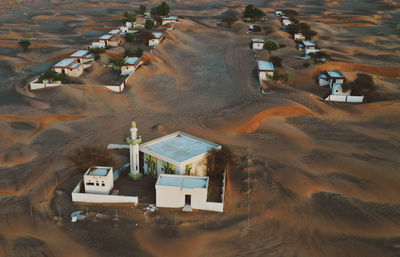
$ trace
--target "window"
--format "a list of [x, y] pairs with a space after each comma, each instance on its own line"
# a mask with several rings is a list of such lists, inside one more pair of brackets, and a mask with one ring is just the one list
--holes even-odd
[[96, 186], [99, 186], [99, 184], [100, 183], [96, 182]]
[[105, 185], [103, 182], [102, 184], [103, 188]]
[[87, 182], [86, 185], [93, 186], [94, 186], [94, 183], [92, 182]]

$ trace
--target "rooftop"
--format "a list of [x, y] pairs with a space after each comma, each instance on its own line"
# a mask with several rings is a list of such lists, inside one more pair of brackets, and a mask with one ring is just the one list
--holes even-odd
[[328, 71], [327, 73], [330, 77], [337, 78], [345, 78], [345, 76], [338, 71]]
[[138, 57], [128, 57], [125, 59], [125, 63], [130, 65], [134, 65], [139, 59]]
[[107, 176], [108, 173], [111, 169], [111, 167], [103, 167], [95, 166], [97, 167], [92, 167], [88, 169], [87, 175], [96, 176]]
[[274, 71], [275, 69], [274, 70], [274, 66], [271, 62], [267, 61], [264, 61], [261, 60], [257, 61], [258, 65], [258, 69], [262, 71]]
[[163, 33], [152, 33], [154, 37], [158, 39], [162, 37], [163, 35]]
[[116, 30], [112, 30], [107, 33], [109, 34], [113, 34], [111, 35], [117, 34], [121, 32], [120, 30], [114, 29]]
[[315, 43], [312, 41], [303, 41], [302, 44], [307, 47], [314, 46], [315, 46]]
[[251, 38], [252, 42], [264, 42], [264, 39], [254, 38], [256, 39], [252, 39]]
[[164, 17], [163, 20], [175, 20], [179, 18], [176, 16], [170, 16], [168, 17]]
[[70, 59], [65, 59], [55, 64], [54, 67], [60, 67], [62, 68], [67, 67], [76, 61], [75, 60], [75, 59], [68, 58]]
[[207, 188], [208, 182], [208, 178], [206, 177], [189, 176], [179, 175], [171, 175], [161, 174], [158, 180], [156, 185], [163, 186], [178, 187], [188, 189], [203, 188]]
[[220, 149], [220, 145], [180, 132], [177, 132], [151, 141], [141, 145], [142, 150], [146, 153], [146, 149], [150, 154], [156, 154], [160, 156], [168, 158], [177, 162], [182, 162], [188, 160], [192, 158], [206, 153], [213, 149]]
[[88, 54], [90, 52], [86, 50], [79, 50], [75, 52], [70, 56], [73, 57], [82, 57]]
[[98, 39], [105, 40], [107, 40], [113, 37], [111, 36], [113, 35], [109, 35], [107, 34], [102, 36]]
[[72, 69], [74, 69], [79, 67], [82, 65], [79, 63], [75, 63], [71, 66], [69, 67]]

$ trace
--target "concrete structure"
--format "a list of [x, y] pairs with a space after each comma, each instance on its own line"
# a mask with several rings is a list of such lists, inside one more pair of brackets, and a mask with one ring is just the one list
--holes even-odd
[[176, 16], [167, 16], [169, 17], [164, 17], [162, 20], [162, 24], [163, 26], [170, 23], [178, 23], [179, 21], [178, 17]]
[[286, 14], [282, 11], [280, 10], [276, 10], [278, 11], [275, 11], [275, 15], [279, 17], [280, 16], [284, 15]]
[[163, 39], [164, 38], [164, 34], [160, 32], [153, 32], [153, 37], [150, 39], [149, 40], [148, 45], [152, 47], [154, 47], [158, 45]]
[[77, 62], [76, 59], [70, 58], [69, 59], [65, 59], [57, 63], [53, 66], [54, 70], [58, 73], [62, 73], [72, 77], [78, 77], [83, 73], [84, 67], [82, 64]]
[[120, 34], [118, 33], [113, 35], [109, 34], [106, 34], [102, 36], [99, 38], [99, 42], [104, 42], [105, 46], [118, 47], [116, 46], [122, 45], [124, 41]]
[[285, 27], [293, 23], [290, 19], [289, 17], [283, 16], [282, 17], [282, 23], [284, 27], [285, 25]]
[[71, 54], [70, 58], [74, 59], [79, 63], [83, 64], [84, 68], [87, 68], [91, 66], [93, 61], [95, 60], [95, 58], [93, 54], [89, 53], [89, 51], [85, 50], [79, 50]]
[[92, 44], [88, 47], [91, 48], [105, 48], [106, 46], [105, 41], [100, 41], [96, 42], [92, 42]]
[[297, 41], [304, 41], [305, 40], [305, 36], [301, 33], [295, 33], [294, 36], [294, 40]]
[[267, 61], [259, 60], [258, 62], [257, 60], [258, 67], [258, 71], [260, 83], [265, 80], [270, 80], [270, 77], [272, 77], [275, 71], [274, 66], [271, 62]]
[[104, 194], [109, 194], [113, 188], [114, 186], [113, 169], [112, 167], [94, 166], [88, 169], [84, 175], [83, 182], [84, 180], [84, 187], [85, 193]]
[[142, 59], [142, 57], [126, 57], [125, 60], [125, 65], [121, 67], [121, 75], [128, 75], [134, 72], [135, 72], [136, 69], [143, 64]]
[[252, 44], [252, 48], [255, 50], [262, 50], [264, 46], [264, 41], [265, 43], [264, 39], [251, 39]]
[[130, 138], [127, 139], [127, 143], [129, 143], [130, 147], [130, 171], [131, 175], [135, 176], [139, 175], [139, 169], [140, 165], [139, 160], [139, 145], [142, 141], [141, 137], [138, 137], [137, 134], [138, 129], [136, 127], [136, 123], [133, 121], [131, 124], [131, 128], [130, 130], [131, 134]]
[[35, 90], [47, 88], [57, 87], [62, 85], [61, 81], [53, 81], [51, 82], [47, 80], [43, 80], [42, 82], [39, 82], [39, 78], [37, 78], [30, 82], [29, 86], [30, 90]]
[[160, 174], [180, 174], [200, 176], [204, 176], [206, 173], [206, 157], [209, 152], [214, 149], [221, 149], [221, 145], [216, 144], [190, 135], [182, 132], [176, 132], [169, 135], [144, 143], [140, 145], [140, 150], [143, 154], [144, 163], [143, 165], [144, 173], [156, 176]]
[[316, 48], [316, 44], [312, 41], [302, 41], [302, 42], [298, 44], [298, 50], [301, 51], [305, 51], [306, 55], [310, 53], [318, 52], [320, 50]]

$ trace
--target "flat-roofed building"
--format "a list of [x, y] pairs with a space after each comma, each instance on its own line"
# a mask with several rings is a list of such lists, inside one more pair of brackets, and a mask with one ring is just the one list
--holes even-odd
[[339, 71], [325, 71], [320, 74], [319, 73], [318, 80], [319, 86], [329, 86], [332, 92], [331, 94], [334, 95], [350, 95], [350, 90], [346, 91], [343, 91], [343, 85], [345, 80], [345, 76]]
[[303, 41], [305, 40], [305, 36], [300, 32], [296, 33], [294, 33], [294, 37], [293, 35], [295, 41]]
[[148, 44], [148, 46], [154, 47], [158, 45], [163, 39], [164, 38], [164, 34], [160, 32], [153, 32], [153, 37], [149, 39]]
[[214, 149], [221, 149], [221, 145], [216, 144], [190, 135], [182, 132], [177, 132], [139, 145], [140, 150], [143, 154], [143, 165], [144, 173], [156, 176], [160, 174], [173, 174], [202, 176], [206, 175], [206, 166], [207, 162], [206, 157], [209, 152]]
[[95, 58], [94, 55], [87, 50], [79, 50], [71, 54], [70, 58], [74, 59], [79, 63], [83, 64], [84, 68], [90, 67]]
[[143, 64], [142, 59], [142, 57], [126, 57], [125, 60], [125, 65], [121, 67], [121, 75], [128, 75], [136, 71], [136, 70], [139, 66]]
[[84, 175], [84, 185], [85, 193], [105, 194], [109, 194], [112, 189], [113, 189], [114, 185], [113, 168], [111, 167], [97, 166], [93, 166], [88, 169]]
[[272, 77], [274, 73], [275, 69], [273, 64], [272, 63], [272, 62], [260, 60], [258, 60], [257, 63], [257, 67], [260, 81], [266, 80], [270, 80], [270, 77]]
[[[105, 42], [103, 43], [107, 46], [116, 47], [123, 44], [124, 41], [120, 34], [119, 33], [117, 34], [112, 35], [110, 34], [106, 34], [102, 36], [99, 38], [99, 42]], [[121, 30], [117, 30], [115, 31], [119, 31]]]
[[258, 50], [262, 50], [264, 46], [265, 41], [263, 40], [265, 39], [253, 38], [255, 39], [251, 39], [252, 47], [253, 49]]
[[158, 179], [155, 186], [156, 190], [156, 207], [181, 208], [185, 206], [195, 209], [207, 209], [207, 200], [208, 184], [209, 178], [205, 176], [193, 176], [177, 175], [161, 174]]
[[79, 77], [83, 72], [84, 68], [82, 64], [77, 62], [77, 60], [72, 58], [67, 58], [69, 59], [65, 59], [57, 63], [53, 66], [54, 70], [58, 73], [62, 73], [72, 77]]
[[302, 41], [302, 42], [298, 44], [298, 50], [301, 51], [305, 51], [306, 54], [318, 52], [319, 50], [316, 46], [316, 44], [312, 41]]
[[178, 23], [179, 21], [178, 17], [176, 16], [167, 16], [169, 17], [164, 17], [162, 20], [162, 24], [163, 26], [170, 23]]

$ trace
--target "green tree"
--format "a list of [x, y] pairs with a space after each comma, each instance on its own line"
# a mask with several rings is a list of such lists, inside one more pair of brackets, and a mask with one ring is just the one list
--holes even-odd
[[100, 58], [100, 54], [103, 53], [107, 52], [106, 51], [106, 49], [97, 47], [95, 48], [90, 48], [89, 51], [90, 53], [94, 54], [94, 56], [96, 60]]
[[292, 36], [296, 33], [300, 32], [300, 29], [298, 25], [294, 24], [288, 24], [290, 25], [286, 26], [285, 31], [292, 35]]
[[116, 165], [116, 161], [109, 150], [103, 147], [87, 145], [83, 145], [76, 148], [69, 152], [67, 156], [67, 166], [72, 170], [78, 172], [85, 172], [89, 167], [94, 166], [110, 166], [112, 167]]
[[267, 40], [264, 45], [264, 49], [268, 50], [269, 51], [269, 55], [271, 56], [271, 52], [279, 49], [280, 48], [279, 43], [273, 40]]
[[127, 42], [131, 43], [135, 42], [136, 38], [134, 34], [132, 33], [126, 33], [124, 37], [124, 38]]
[[311, 29], [310, 25], [306, 23], [302, 22], [302, 23], [297, 24], [300, 30], [302, 31], [306, 31]]
[[141, 57], [143, 54], [144, 50], [141, 48], [139, 48], [134, 50], [130, 49], [126, 49], [124, 55], [127, 57]]
[[166, 2], [162, 2], [160, 5], [151, 9], [151, 15], [154, 16], [168, 16], [168, 15], [170, 12], [170, 7]]
[[268, 59], [271, 61], [275, 68], [276, 67], [281, 67], [282, 65], [282, 58], [278, 56], [272, 56]]
[[313, 37], [317, 35], [317, 32], [316, 32], [312, 30], [306, 30], [301, 32], [303, 33], [303, 34], [306, 40], [312, 40]]
[[243, 13], [243, 17], [246, 18], [250, 18], [252, 20], [257, 20], [265, 16], [265, 14], [262, 10], [257, 8], [250, 4], [246, 6], [244, 11]]
[[130, 14], [126, 11], [125, 13], [124, 11], [123, 18], [123, 22], [132, 22], [132, 23], [136, 22], [136, 16]]
[[138, 7], [135, 11], [137, 15], [143, 15], [145, 14], [147, 9], [146, 6], [142, 5], [140, 5], [139, 8]]
[[121, 56], [116, 56], [118, 57], [112, 57], [109, 59], [109, 63], [108, 67], [112, 69], [112, 70], [119, 71], [123, 65], [124, 66], [126, 64], [125, 62], [125, 58]]
[[207, 175], [211, 177], [216, 176], [221, 176], [225, 170], [233, 166], [236, 162], [236, 158], [232, 151], [226, 146], [222, 146], [221, 150], [215, 149], [209, 152], [206, 157], [207, 161]]
[[290, 80], [290, 74], [289, 74], [285, 72], [280, 71], [279, 69], [275, 69], [274, 73], [272, 77], [272, 80], [279, 81], [277, 80], [281, 81], [286, 82]]
[[145, 23], [145, 28], [146, 30], [150, 30], [154, 28], [154, 23], [151, 19], [147, 19]]
[[48, 80], [51, 82], [57, 81], [61, 81], [61, 83], [64, 83], [69, 81], [69, 79], [67, 75], [62, 73], [57, 73], [57, 72], [53, 70], [49, 70], [43, 73], [43, 74], [39, 76], [39, 81], [43, 82], [43, 80]]
[[18, 42], [18, 43], [21, 48], [25, 51], [30, 47], [31, 43], [30, 41], [26, 39], [23, 39]]
[[356, 78], [353, 82], [345, 83], [343, 86], [343, 90], [351, 90], [351, 95], [359, 96], [363, 94], [366, 99], [367, 100], [372, 100], [378, 96], [376, 92], [377, 88], [374, 82], [372, 77], [370, 75], [362, 73], [358, 73]]

